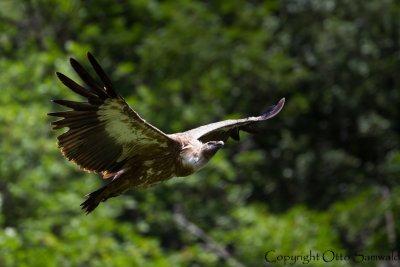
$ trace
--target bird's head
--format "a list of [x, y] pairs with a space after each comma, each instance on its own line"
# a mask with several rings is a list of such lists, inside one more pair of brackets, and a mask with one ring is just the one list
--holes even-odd
[[202, 152], [205, 158], [209, 159], [220, 149], [224, 146], [224, 142], [222, 141], [210, 141], [206, 143], [205, 142], [202, 148]]
[[193, 140], [195, 141], [190, 142], [187, 146], [183, 147], [180, 153], [180, 158], [184, 172], [180, 173], [179, 176], [186, 176], [200, 169], [205, 166], [205, 165], [219, 149], [223, 147], [224, 143], [223, 141], [212, 141], [205, 143], [203, 143], [197, 140]]

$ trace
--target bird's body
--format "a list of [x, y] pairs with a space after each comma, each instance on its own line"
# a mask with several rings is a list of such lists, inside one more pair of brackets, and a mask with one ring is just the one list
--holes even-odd
[[114, 89], [110, 80], [93, 56], [88, 53], [88, 59], [104, 85], [99, 85], [77, 61], [71, 58], [71, 65], [89, 88], [82, 87], [61, 73], [57, 73], [60, 80], [73, 91], [87, 98], [88, 102], [78, 102], [63, 100], [54, 100], [54, 102], [72, 109], [71, 111], [49, 113], [49, 115], [64, 118], [52, 123], [54, 129], [69, 127], [68, 131], [58, 137], [58, 144], [64, 156], [78, 165], [85, 170], [99, 173], [102, 177], [110, 182], [101, 188], [89, 194], [87, 200], [82, 203], [82, 208], [88, 213], [95, 209], [99, 203], [111, 197], [117, 196], [131, 188], [150, 186], [176, 176], [182, 177], [190, 175], [204, 167], [229, 137], [239, 140], [239, 130], [251, 132], [255, 123], [269, 119], [278, 114], [284, 104], [284, 98], [260, 116], [236, 120], [226, 120], [202, 126], [182, 133], [166, 134], [144, 120], [136, 113]]

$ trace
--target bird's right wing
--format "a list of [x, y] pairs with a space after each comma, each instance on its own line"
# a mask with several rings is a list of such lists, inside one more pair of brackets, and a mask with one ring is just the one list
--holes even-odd
[[88, 102], [77, 102], [65, 100], [53, 100], [58, 104], [73, 109], [68, 111], [48, 113], [48, 115], [64, 118], [52, 123], [54, 130], [68, 126], [69, 130], [58, 137], [58, 144], [62, 152], [67, 159], [74, 162], [85, 170], [98, 172], [102, 172], [105, 176], [120, 169], [127, 159], [134, 158], [141, 160], [168, 156], [179, 144], [161, 131], [144, 120], [134, 111], [114, 89], [110, 80], [93, 56], [88, 52], [88, 59], [104, 85], [100, 86], [76, 60], [70, 59], [71, 65], [87, 86], [87, 88], [82, 87], [63, 74], [57, 73], [58, 77], [64, 85], [76, 93], [87, 98]]
[[201, 126], [197, 128], [181, 133], [188, 135], [192, 138], [196, 138], [203, 142], [214, 141], [226, 141], [230, 137], [236, 140], [239, 140], [239, 130], [250, 132], [254, 131], [254, 126], [258, 123], [269, 119], [275, 116], [280, 112], [283, 107], [285, 102], [283, 97], [276, 105], [272, 106], [265, 112], [259, 116], [253, 117], [249, 117], [241, 119], [233, 120], [226, 120], [213, 123]]

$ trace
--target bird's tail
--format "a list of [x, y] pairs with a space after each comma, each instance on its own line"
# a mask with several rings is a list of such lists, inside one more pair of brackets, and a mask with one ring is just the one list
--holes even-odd
[[88, 214], [94, 210], [100, 203], [105, 201], [110, 198], [118, 196], [124, 192], [128, 189], [130, 184], [130, 180], [120, 176], [124, 173], [122, 172], [117, 172], [112, 179], [111, 182], [95, 191], [90, 193], [86, 196], [87, 198], [81, 205], [82, 209]]
[[81, 208], [85, 211], [86, 214], [88, 214], [94, 210], [99, 204], [101, 202], [107, 200], [107, 198], [105, 194], [107, 187], [107, 185], [106, 185], [97, 190], [86, 195], [87, 199], [82, 203], [80, 204]]

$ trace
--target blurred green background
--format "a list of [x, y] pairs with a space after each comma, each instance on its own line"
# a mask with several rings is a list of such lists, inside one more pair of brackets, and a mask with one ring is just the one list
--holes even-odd
[[[400, 2], [393, 0], [360, 1], [356, 0], [216, 1], [173, 0], [167, 1], [123, 0], [117, 1], [1, 0], [0, 8], [0, 266], [265, 266], [264, 254], [269, 250], [276, 250], [276, 255], [298, 255], [330, 249], [345, 254], [388, 254], [399, 247], [400, 219], [400, 147]], [[241, 142], [230, 141], [201, 172], [186, 178], [176, 178], [147, 190], [136, 190], [102, 204], [95, 212], [86, 217], [79, 207], [84, 195], [102, 185], [97, 175], [84, 173], [63, 158], [56, 146], [56, 132], [51, 131], [47, 112], [60, 109], [51, 104], [50, 99], [80, 99], [56, 81], [55, 70], [76, 78], [68, 64], [71, 55], [87, 65], [85, 54], [90, 50], [100, 61], [127, 102], [146, 119], [169, 134], [219, 120], [257, 114], [284, 96], [288, 102], [280, 115], [262, 125], [262, 133], [255, 136], [241, 134]], [[354, 266], [353, 262], [334, 260], [330, 266]], [[365, 266], [389, 266], [390, 262], [368, 261]], [[308, 263], [312, 266], [324, 266], [324, 261]]]

